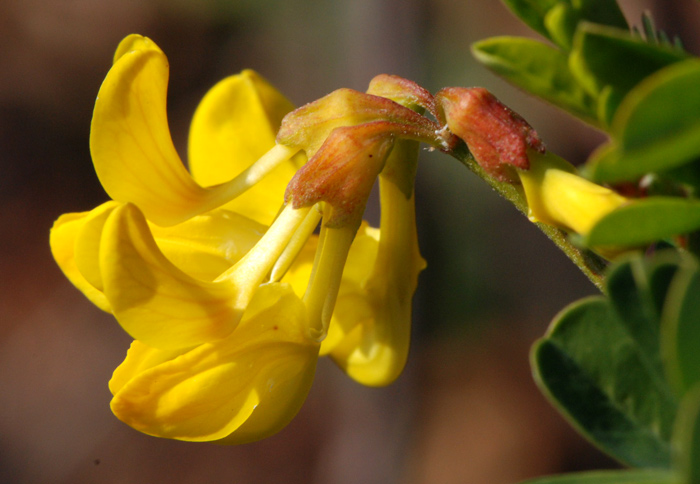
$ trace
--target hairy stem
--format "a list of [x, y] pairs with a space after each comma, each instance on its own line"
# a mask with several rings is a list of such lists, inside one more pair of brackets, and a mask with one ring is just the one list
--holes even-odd
[[[605, 260], [589, 250], [576, 247], [570, 240], [565, 232], [555, 227], [541, 223], [534, 224], [555, 244], [563, 251], [566, 255], [589, 279], [599, 290], [604, 291], [604, 272], [607, 265]], [[465, 144], [462, 143], [448, 153], [459, 161], [487, 183], [503, 197], [509, 201], [522, 213], [527, 216], [528, 206], [522, 190], [517, 186], [506, 182], [502, 182], [487, 174], [483, 169], [474, 159]]]

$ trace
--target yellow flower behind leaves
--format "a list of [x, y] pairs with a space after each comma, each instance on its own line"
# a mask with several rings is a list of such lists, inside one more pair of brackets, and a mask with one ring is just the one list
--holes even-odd
[[[110, 382], [113, 413], [125, 423], [149, 435], [182, 440], [245, 443], [266, 437], [282, 429], [300, 409], [310, 389], [319, 355], [328, 355], [347, 375], [366, 386], [388, 385], [402, 373], [409, 352], [412, 296], [425, 263], [419, 252], [415, 224], [414, 183], [420, 141], [447, 152], [455, 148], [461, 136], [489, 176], [512, 183], [520, 177], [533, 219], [583, 234], [602, 215], [625, 200], [574, 175], [565, 163], [547, 152], [533, 129], [484, 90], [446, 88], [435, 97], [416, 84], [394, 76], [376, 76], [366, 93], [342, 89], [293, 111], [290, 103], [252, 70], [224, 79], [207, 93], [193, 116], [188, 143], [189, 172], [180, 159], [170, 137], [166, 108], [168, 64], [164, 53], [149, 39], [132, 34], [119, 45], [111, 68], [98, 94], [91, 127], [90, 148], [97, 176], [111, 199], [89, 212], [62, 215], [51, 231], [51, 252], [69, 280], [100, 308], [111, 313], [135, 341]], [[378, 179], [381, 208], [380, 228], [373, 228], [361, 220], [370, 191]]]
[[575, 167], [552, 153], [529, 152], [530, 170], [518, 172], [529, 205], [529, 217], [531, 221], [550, 224], [578, 234], [586, 235], [600, 219], [622, 205], [628, 203], [628, 199], [610, 189], [591, 182], [577, 174]]

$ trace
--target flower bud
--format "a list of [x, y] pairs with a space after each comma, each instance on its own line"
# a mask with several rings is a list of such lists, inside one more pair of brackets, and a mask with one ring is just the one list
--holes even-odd
[[609, 213], [628, 202], [626, 198], [608, 188], [595, 184], [578, 175], [575, 168], [567, 162], [550, 152], [543, 154], [530, 152], [531, 166], [530, 170], [518, 172], [528, 204], [530, 221], [540, 222], [555, 226], [571, 232], [586, 235], [599, 220]]
[[490, 175], [501, 181], [516, 182], [518, 178], [509, 167], [515, 167], [526, 170], [530, 167], [526, 150], [531, 149], [541, 153], [545, 153], [545, 147], [534, 129], [519, 115], [511, 110], [484, 88], [446, 88], [437, 93], [436, 97], [438, 104], [443, 111], [449, 129], [456, 135], [464, 140], [479, 165]]

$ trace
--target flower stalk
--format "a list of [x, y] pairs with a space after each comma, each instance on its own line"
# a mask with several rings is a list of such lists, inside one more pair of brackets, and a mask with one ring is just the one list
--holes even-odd
[[[556, 226], [540, 222], [534, 222], [538, 229], [546, 235], [581, 271], [600, 291], [604, 292], [604, 274], [608, 264], [605, 259], [589, 249], [583, 248], [573, 243], [567, 232]], [[506, 181], [500, 180], [490, 175], [486, 171], [476, 160], [464, 143], [448, 153], [475, 174], [481, 178], [501, 196], [507, 200], [526, 217], [529, 213], [529, 208], [526, 196], [521, 188]]]

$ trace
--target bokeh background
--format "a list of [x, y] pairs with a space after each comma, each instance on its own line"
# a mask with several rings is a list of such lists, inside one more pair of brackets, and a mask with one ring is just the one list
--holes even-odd
[[[374, 74], [393, 73], [412, 79], [434, 92], [443, 86], [485, 86], [529, 120], [552, 150], [580, 164], [603, 136], [505, 84], [473, 61], [468, 48], [473, 41], [496, 34], [533, 35], [496, 0], [6, 0], [0, 1], [0, 483], [425, 483], [506, 484], [542, 474], [616, 466], [573, 432], [537, 391], [529, 373], [528, 349], [561, 307], [596, 290], [528, 221], [452, 158], [424, 151], [416, 184], [421, 252], [428, 261], [415, 301], [415, 331], [409, 365], [403, 376], [390, 388], [366, 389], [352, 382], [328, 361], [322, 361], [310, 397], [296, 419], [281, 433], [263, 442], [236, 447], [166, 441], [141, 435], [116, 420], [110, 413], [107, 380], [124, 355], [130, 341], [109, 316], [100, 312], [69, 284], [52, 261], [48, 246], [48, 228], [62, 212], [89, 210], [106, 199], [90, 165], [88, 138], [92, 104], [119, 40], [133, 31], [154, 38], [171, 60], [169, 112], [174, 141], [183, 154], [189, 120], [200, 97], [219, 79], [249, 67], [258, 70], [299, 106], [342, 86], [364, 90]], [[621, 1], [630, 22], [638, 25], [642, 10], [652, 10], [658, 26], [681, 37], [689, 51], [698, 54], [700, 3], [695, 0]]]

